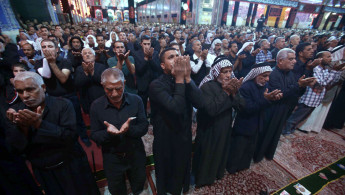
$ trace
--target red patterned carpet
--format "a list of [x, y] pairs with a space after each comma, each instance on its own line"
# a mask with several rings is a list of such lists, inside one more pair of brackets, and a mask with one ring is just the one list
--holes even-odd
[[[258, 194], [262, 191], [272, 193], [285, 186], [295, 180], [310, 174], [332, 163], [345, 155], [345, 140], [342, 139], [345, 137], [345, 129], [332, 131], [323, 130], [318, 134], [312, 132], [307, 134], [298, 131], [292, 136], [286, 137], [282, 136], [275, 155], [274, 160], [270, 161], [265, 160], [256, 164], [253, 163], [250, 169], [235, 174], [231, 174], [226, 173], [223, 179], [217, 181], [212, 185], [199, 188], [192, 187], [187, 194], [193, 195], [196, 194], [204, 195], [209, 194], [246, 194], [244, 195]], [[345, 177], [326, 186], [319, 194], [326, 195], [345, 195]], [[95, 166], [97, 171], [102, 169], [102, 158], [100, 148], [94, 143], [88, 148], [83, 145], [89, 159], [90, 165], [93, 170], [92, 151], [94, 152]], [[145, 150], [148, 155], [152, 154], [152, 147], [153, 137], [152, 126], [150, 126], [147, 134], [142, 138], [145, 146]], [[106, 179], [98, 183], [100, 188], [106, 186]], [[193, 138], [195, 137], [196, 125], [192, 126]], [[146, 189], [143, 194], [152, 194], [150, 189]], [[152, 170], [151, 175], [155, 184], [154, 172]], [[104, 195], [109, 193], [105, 190]]]
[[226, 174], [222, 180], [218, 180], [215, 184], [208, 186], [200, 188], [195, 189], [189, 194], [228, 194], [253, 194], [257, 195], [262, 191], [273, 192], [279, 189], [283, 186], [293, 181], [295, 178], [293, 177], [286, 171], [272, 161], [265, 160], [257, 164], [253, 164], [251, 168], [247, 170], [239, 172], [235, 174]]

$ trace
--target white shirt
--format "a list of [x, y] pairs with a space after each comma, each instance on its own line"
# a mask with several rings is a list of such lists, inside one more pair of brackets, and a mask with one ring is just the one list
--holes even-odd
[[[197, 60], [198, 58], [198, 63], [196, 65], [195, 62], [191, 60], [190, 62], [191, 66], [192, 73], [197, 74], [201, 67], [204, 61], [197, 57], [196, 53], [195, 55], [194, 53], [192, 57], [193, 60]], [[212, 64], [212, 62], [211, 64], [207, 55], [207, 58], [205, 64], [206, 62], [205, 66], [210, 68]]]
[[210, 63], [212, 65], [217, 56], [212, 54], [208, 54], [207, 57], [207, 59]]

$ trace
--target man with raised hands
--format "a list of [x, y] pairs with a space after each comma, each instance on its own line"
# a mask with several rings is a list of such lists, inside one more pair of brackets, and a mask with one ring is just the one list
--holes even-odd
[[34, 176], [43, 189], [46, 194], [87, 194], [89, 195], [100, 194], [89, 165], [85, 153], [77, 140], [76, 118], [72, 103], [66, 99], [59, 97], [55, 97], [46, 95], [46, 86], [43, 81], [42, 77], [35, 73], [27, 71], [19, 74], [14, 78], [14, 85], [22, 102], [15, 105], [7, 111], [7, 119], [6, 138], [11, 147], [11, 151], [15, 153], [24, 154], [30, 162], [32, 166]]
[[103, 164], [109, 188], [110, 193], [116, 195], [127, 195], [125, 176], [127, 176], [131, 187], [132, 193], [136, 195], [142, 193], [146, 177], [145, 171], [146, 161], [146, 156], [143, 143], [141, 137], [145, 135], [148, 129], [148, 122], [145, 115], [144, 108], [141, 98], [134, 94], [124, 92], [125, 84], [125, 80], [122, 71], [116, 68], [108, 68], [101, 74], [101, 81], [106, 95], [95, 100], [91, 106], [90, 114], [91, 124], [91, 138], [98, 144], [102, 146]]
[[151, 104], [152, 118], [151, 122], [153, 126], [154, 137], [153, 148], [157, 186], [157, 194], [164, 194], [168, 193], [175, 194], [181, 194], [182, 191], [187, 192], [189, 188], [192, 145], [192, 134], [191, 130], [192, 120], [192, 106], [199, 109], [202, 107], [203, 103], [201, 92], [194, 83], [191, 78], [190, 56], [180, 56], [175, 48], [166, 48], [160, 55], [161, 67], [164, 73], [151, 83], [149, 89], [149, 95]]

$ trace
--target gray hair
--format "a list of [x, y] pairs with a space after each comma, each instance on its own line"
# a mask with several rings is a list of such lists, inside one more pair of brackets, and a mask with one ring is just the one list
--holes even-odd
[[298, 35], [296, 34], [292, 35], [290, 38], [290, 43], [291, 41], [291, 40], [301, 36]]
[[261, 48], [263, 43], [266, 41], [269, 43], [270, 42], [266, 39], [262, 39], [259, 43], [259, 47]]
[[194, 46], [195, 43], [200, 42], [200, 40], [195, 40], [192, 42], [192, 46]]
[[92, 50], [90, 51], [94, 54], [92, 55], [96, 55], [94, 50], [92, 48], [88, 47], [89, 48], [83, 48], [81, 52], [83, 55], [83, 51], [87, 49]]
[[[105, 84], [107, 81], [112, 83], [115, 83], [119, 81], [123, 81], [121, 82], [124, 83], [124, 75], [122, 71], [120, 69], [116, 68], [109, 68], [104, 71], [103, 72], [101, 76], [101, 84]], [[112, 77], [114, 78], [110, 81], [109, 78], [110, 78]]]
[[285, 38], [283, 37], [277, 37], [275, 41], [275, 43], [276, 43], [281, 40], [284, 40], [285, 42]]
[[285, 49], [281, 49], [277, 54], [276, 59], [277, 63], [280, 59], [286, 59], [288, 57], [288, 53], [292, 53], [295, 54], [295, 51], [289, 48], [283, 48]]
[[38, 74], [34, 72], [28, 71], [27, 71], [19, 73], [14, 79], [14, 83], [16, 81], [23, 81], [30, 78], [35, 82], [33, 83], [37, 84], [41, 89], [41, 87], [44, 83], [43, 78]]

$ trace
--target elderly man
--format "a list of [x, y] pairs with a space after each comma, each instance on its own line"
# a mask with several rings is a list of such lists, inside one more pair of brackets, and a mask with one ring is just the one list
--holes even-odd
[[295, 34], [291, 36], [290, 39], [290, 48], [294, 50], [296, 50], [296, 48], [300, 43], [300, 36]]
[[201, 83], [200, 88], [202, 92], [204, 100], [204, 108], [198, 109], [197, 120], [198, 124], [197, 133], [195, 141], [195, 152], [193, 160], [193, 171], [195, 178], [196, 187], [213, 184], [216, 179], [221, 179], [224, 175], [226, 164], [227, 155], [229, 154], [230, 144], [230, 139], [232, 128], [232, 115], [233, 109], [239, 109], [243, 106], [244, 102], [238, 91], [243, 79], [237, 80], [232, 71], [232, 65], [228, 58], [224, 57], [220, 57], [215, 60], [214, 64], [209, 73]]
[[276, 59], [277, 54], [281, 49], [285, 48], [285, 38], [283, 37], [277, 37], [274, 41], [274, 48], [272, 51], [271, 49], [272, 59]]
[[212, 43], [208, 53], [207, 58], [212, 65], [214, 61], [220, 54], [221, 56], [221, 49], [222, 41], [219, 39], [215, 39]]
[[224, 39], [222, 40], [221, 49], [221, 54], [225, 55], [227, 52], [229, 48], [229, 43], [228, 39]]
[[273, 159], [275, 151], [277, 147], [280, 136], [286, 120], [292, 112], [296, 105], [299, 96], [303, 95], [303, 91], [306, 86], [315, 84], [315, 78], [307, 78], [303, 75], [296, 82], [295, 75], [291, 70], [293, 69], [296, 62], [296, 56], [294, 50], [286, 48], [279, 51], [277, 55], [277, 65], [271, 74], [269, 80], [268, 87], [270, 91], [279, 90], [283, 93], [283, 98], [278, 101], [276, 101], [271, 105], [266, 113], [266, 117], [267, 121], [264, 122], [264, 131], [260, 132], [259, 138], [256, 150], [254, 157], [254, 162], [259, 162], [265, 157], [269, 160]]
[[27, 158], [31, 163], [34, 175], [46, 194], [100, 194], [93, 176], [84, 151], [77, 141], [76, 120], [72, 104], [66, 99], [45, 95], [46, 87], [42, 79], [38, 74], [31, 72], [24, 72], [17, 75], [14, 80], [14, 86], [20, 97], [22, 102], [7, 110], [8, 126], [6, 133], [8, 141], [14, 152], [25, 153]]
[[95, 62], [95, 51], [91, 48], [85, 48], [82, 50], [82, 54], [83, 60], [82, 65], [77, 67], [75, 74], [74, 80], [75, 86], [78, 89], [80, 97], [80, 102], [85, 113], [89, 114], [90, 107], [93, 101], [103, 95], [104, 95], [104, 91], [101, 82], [101, 75], [103, 71], [108, 68], [103, 64]]
[[191, 155], [192, 149], [192, 135], [191, 131], [192, 117], [192, 105], [197, 108], [201, 108], [203, 103], [201, 91], [195, 85], [190, 76], [191, 72], [190, 61], [189, 57], [183, 56], [179, 56], [175, 48], [167, 48], [160, 54], [161, 62], [161, 67], [164, 73], [150, 84], [149, 95], [151, 103], [152, 115], [152, 121], [154, 132], [153, 150], [155, 163], [155, 169], [157, 181], [157, 194], [164, 194], [168, 193], [175, 194], [180, 194], [183, 188], [183, 192], [187, 192], [189, 188]]
[[199, 86], [199, 85], [206, 75], [208, 74], [212, 64], [207, 58], [208, 54], [208, 50], [203, 50], [202, 52], [202, 46], [200, 41], [198, 40], [197, 40], [192, 43], [193, 44], [192, 48], [194, 52], [190, 60], [191, 68], [192, 68], [191, 77], [197, 86]]
[[120, 41], [115, 41], [113, 44], [113, 51], [115, 52], [115, 56], [111, 58], [108, 59], [108, 63], [109, 67], [121, 69], [125, 77], [126, 82], [125, 85], [125, 91], [128, 92], [136, 94], [137, 93], [136, 89], [135, 78], [135, 61], [133, 57], [128, 55], [130, 54], [130, 50], [126, 52], [126, 49], [124, 43]]
[[141, 137], [145, 135], [148, 129], [148, 123], [146, 119], [144, 108], [141, 98], [137, 95], [124, 92], [125, 82], [123, 73], [118, 68], [108, 68], [101, 74], [101, 82], [106, 94], [93, 102], [90, 113], [91, 125], [91, 138], [98, 144], [102, 146], [103, 164], [108, 183], [110, 193], [116, 195], [126, 195], [127, 191], [125, 177], [127, 174], [133, 194], [137, 195], [141, 193], [143, 189], [146, 177], [145, 172], [145, 167], [146, 159], [144, 147]]
[[268, 40], [266, 39], [264, 39], [259, 42], [259, 44], [260, 50], [258, 54], [256, 56], [256, 64], [264, 62], [271, 62], [276, 60], [272, 60], [272, 55], [270, 51], [269, 52], [270, 46], [270, 44]]
[[313, 75], [316, 79], [316, 84], [312, 86], [308, 86], [305, 93], [303, 95], [299, 100], [297, 108], [293, 113], [288, 119], [285, 127], [282, 134], [290, 134], [294, 133], [296, 126], [302, 121], [309, 116], [309, 115], [315, 108], [321, 104], [321, 102], [325, 95], [326, 91], [326, 87], [330, 87], [331, 85], [336, 83], [339, 81], [342, 67], [344, 71], [343, 65], [334, 66], [332, 70], [326, 69], [325, 65], [330, 65], [332, 58], [331, 53], [327, 51], [323, 51], [318, 53], [316, 57], [322, 59], [321, 64], [313, 69]]
[[244, 79], [241, 88], [238, 90], [245, 101], [244, 109], [239, 111], [236, 117], [230, 143], [230, 150], [227, 162], [227, 169], [229, 173], [234, 173], [249, 168], [254, 154], [259, 133], [263, 131], [264, 114], [265, 108], [271, 104], [271, 101], [279, 100], [283, 95], [280, 90], [276, 89], [268, 93], [267, 84], [269, 80], [269, 76], [272, 71], [270, 64], [266, 62], [267, 63], [260, 63], [253, 66], [252, 69]]

